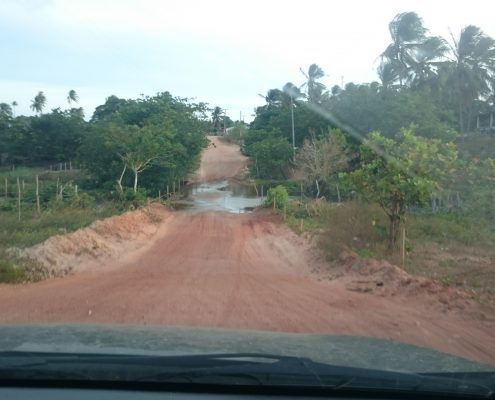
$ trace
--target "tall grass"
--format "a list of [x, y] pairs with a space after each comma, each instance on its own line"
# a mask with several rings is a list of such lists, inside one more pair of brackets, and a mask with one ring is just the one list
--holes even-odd
[[[77, 171], [52, 172], [34, 168], [20, 168], [14, 170], [0, 169], [0, 282], [16, 282], [34, 279], [42, 276], [39, 266], [33, 261], [18, 258], [10, 249], [28, 247], [43, 241], [51, 236], [79, 229], [88, 225], [94, 221], [122, 212], [124, 208], [119, 204], [101, 200], [97, 206], [92, 206], [93, 198], [80, 190], [78, 195], [74, 196], [74, 186], [71, 186], [71, 196], [60, 199], [56, 199], [57, 186], [75, 181], [79, 176]], [[36, 208], [35, 181], [37, 174], [40, 180], [40, 192], [41, 208], [39, 213]], [[17, 199], [17, 178], [21, 186], [23, 181], [20, 219]], [[8, 196], [5, 198], [5, 178], [8, 183]]]
[[362, 257], [370, 257], [386, 260], [394, 264], [402, 266], [410, 273], [435, 279], [449, 285], [467, 288], [477, 294], [478, 299], [486, 304], [495, 305], [495, 225], [493, 220], [472, 215], [456, 213], [416, 214], [408, 214], [405, 219], [406, 235], [406, 261], [404, 265], [399, 251], [391, 252], [387, 248], [388, 218], [378, 206], [357, 202], [348, 202], [340, 204], [313, 201], [309, 203], [292, 202], [288, 209], [287, 223], [297, 232], [306, 231], [317, 233], [321, 247], [331, 261], [338, 262], [339, 257], [344, 249], [352, 251]]

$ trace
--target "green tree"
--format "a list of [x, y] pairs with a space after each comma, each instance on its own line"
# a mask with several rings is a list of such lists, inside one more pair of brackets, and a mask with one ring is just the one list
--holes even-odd
[[378, 203], [389, 218], [389, 248], [394, 249], [398, 237], [400, 224], [408, 208], [415, 205], [422, 206], [427, 203], [433, 190], [437, 190], [441, 182], [454, 170], [457, 157], [457, 151], [452, 143], [444, 143], [439, 140], [420, 137], [415, 135], [411, 129], [403, 129], [395, 139], [386, 138], [375, 132], [365, 139], [361, 147], [361, 167], [349, 175], [364, 198]]
[[444, 58], [449, 50], [447, 44], [442, 37], [426, 37], [422, 42], [418, 44], [412, 53], [412, 56], [409, 61], [409, 82], [412, 88], [417, 88], [428, 89], [436, 85], [436, 81], [438, 78], [438, 68], [445, 62]]
[[495, 40], [486, 34], [478, 27], [471, 25], [464, 28], [461, 32], [459, 39], [452, 38], [453, 42], [451, 48], [453, 57], [445, 71], [449, 74], [448, 84], [452, 89], [457, 100], [458, 113], [459, 121], [459, 128], [461, 132], [470, 131], [470, 126], [474, 102], [482, 96], [489, 95], [491, 87], [490, 86], [495, 70]]
[[300, 88], [306, 87], [306, 92], [307, 98], [310, 103], [321, 103], [323, 93], [326, 88], [326, 86], [320, 82], [317, 81], [325, 76], [324, 72], [317, 64], [313, 64], [308, 68], [308, 72], [305, 72], [301, 67], [300, 72], [305, 76], [306, 82]]
[[[259, 178], [267, 178], [274, 179], [287, 178], [287, 170], [292, 158], [293, 150], [287, 139], [281, 137], [279, 133], [275, 132], [268, 133], [263, 131], [249, 132], [246, 146], [248, 153], [253, 161], [251, 168], [252, 174]], [[264, 138], [253, 142], [251, 142], [252, 137]]]
[[67, 100], [70, 107], [72, 104], [73, 103], [78, 103], [79, 97], [75, 90], [74, 91], [73, 89], [68, 92]]
[[388, 46], [382, 54], [382, 63], [389, 64], [386, 68], [382, 66], [382, 74], [386, 73], [387, 76], [396, 76], [399, 80], [399, 85], [402, 87], [409, 78], [409, 67], [413, 58], [413, 54], [424, 40], [427, 31], [423, 24], [422, 19], [414, 12], [405, 12], [396, 15], [393, 20], [389, 23], [389, 31], [393, 42]]
[[104, 104], [96, 107], [90, 122], [95, 122], [107, 120], [118, 115], [119, 110], [127, 104], [127, 102], [125, 99], [121, 99], [114, 95], [110, 95], [106, 100]]
[[[97, 107], [90, 130], [85, 138], [79, 151], [80, 161], [91, 173], [93, 186], [114, 187], [116, 180], [123, 186], [134, 186], [134, 178], [131, 165], [127, 163], [126, 169], [122, 175], [125, 165], [117, 153], [114, 145], [117, 140], [108, 140], [110, 127], [123, 127], [123, 131], [140, 129], [151, 130], [159, 136], [161, 152], [160, 156], [149, 162], [141, 172], [138, 171], [138, 183], [140, 187], [156, 193], [180, 179], [185, 179], [197, 165], [201, 151], [207, 144], [206, 134], [211, 128], [207, 105], [203, 103], [192, 103], [186, 99], [175, 97], [166, 91], [151, 97], [147, 96], [135, 100], [131, 99], [125, 100], [113, 96], [109, 97], [104, 105]], [[131, 131], [131, 138], [136, 137]]]
[[13, 116], [13, 111], [11, 105], [10, 105], [6, 103], [0, 103], [0, 117], [8, 118], [12, 118]]
[[316, 198], [320, 198], [320, 193], [327, 190], [330, 180], [346, 168], [348, 161], [345, 148], [346, 144], [346, 139], [342, 132], [336, 128], [328, 132], [328, 134], [323, 136], [318, 139], [313, 135], [309, 138], [305, 139], [304, 143], [297, 156], [297, 165], [305, 178], [311, 182], [315, 182], [316, 192]]
[[333, 97], [324, 106], [339, 122], [348, 127], [363, 138], [370, 132], [378, 131], [384, 136], [393, 138], [402, 126], [413, 124], [417, 126], [417, 134], [426, 137], [452, 140], [456, 133], [456, 123], [455, 114], [434, 98], [421, 91], [404, 88], [400, 90], [393, 90], [383, 89], [378, 91], [369, 85], [354, 85], [351, 89], [346, 86], [347, 89], [338, 95]]
[[13, 101], [11, 104], [13, 113], [14, 118], [16, 113], [15, 112], [17, 105], [18, 107], [18, 103], [17, 101]]
[[213, 109], [211, 117], [213, 131], [216, 132], [220, 131], [222, 128], [222, 114], [223, 110], [219, 107], [217, 106]]
[[46, 97], [43, 92], [44, 91], [40, 91], [35, 97], [32, 101], [31, 108], [34, 111], [40, 114], [41, 114], [43, 110], [46, 105]]
[[117, 180], [120, 190], [122, 190], [122, 181], [127, 169], [131, 170], [134, 176], [133, 183], [133, 187], [134, 193], [137, 193], [138, 183], [138, 178], [141, 173], [152, 166], [153, 163], [157, 161], [162, 154], [166, 153], [166, 141], [161, 131], [157, 128], [153, 126], [148, 126], [140, 127], [132, 125], [122, 125], [124, 126], [111, 125], [108, 130], [106, 136], [106, 144], [120, 159], [122, 163], [122, 172]]

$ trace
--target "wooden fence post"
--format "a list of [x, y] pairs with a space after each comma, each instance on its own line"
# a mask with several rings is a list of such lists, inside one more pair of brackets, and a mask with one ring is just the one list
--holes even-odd
[[39, 189], [39, 178], [37, 174], [36, 177], [36, 195], [37, 211], [39, 215], [40, 213], [40, 206]]
[[8, 180], [5, 176], [5, 197], [7, 200], [8, 196]]
[[18, 197], [17, 201], [18, 209], [18, 219], [20, 222], [21, 216], [21, 190], [19, 178], [17, 178], [17, 191]]
[[167, 196], [166, 196], [168, 200], [169, 196], [169, 187], [168, 183], [166, 189], [167, 192]]
[[405, 246], [406, 240], [406, 231], [405, 227], [403, 227], [402, 234], [402, 250], [401, 248], [402, 254], [402, 266], [405, 266], [406, 252]]

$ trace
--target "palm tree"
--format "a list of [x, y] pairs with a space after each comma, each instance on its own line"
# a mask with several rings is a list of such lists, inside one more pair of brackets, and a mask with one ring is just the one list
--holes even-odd
[[396, 15], [393, 20], [389, 23], [389, 31], [393, 42], [388, 46], [382, 54], [382, 64], [391, 64], [387, 71], [389, 74], [392, 69], [398, 78], [401, 88], [409, 78], [409, 66], [411, 65], [412, 53], [417, 50], [418, 46], [424, 41], [427, 30], [424, 28], [422, 20], [415, 12], [405, 12]]
[[72, 102], [77, 103], [78, 103], [79, 97], [75, 90], [74, 91], [73, 89], [68, 92], [67, 100], [70, 106], [72, 105]]
[[13, 101], [11, 104], [13, 112], [13, 117], [15, 117], [15, 110], [18, 105], [17, 101]]
[[283, 92], [279, 89], [271, 89], [269, 90], [268, 90], [266, 95], [259, 94], [259, 96], [265, 100], [267, 104], [267, 106], [277, 106], [281, 104], [283, 99]]
[[221, 121], [222, 109], [218, 106], [214, 108], [212, 114], [212, 122], [213, 130], [216, 132], [221, 125]]
[[0, 103], [0, 116], [12, 117], [13, 116], [12, 109], [10, 105], [6, 103]]
[[417, 45], [417, 46], [412, 52], [410, 59], [410, 67], [409, 81], [412, 87], [431, 87], [433, 82], [437, 79], [437, 69], [445, 62], [444, 58], [449, 49], [445, 40], [440, 37], [427, 37], [423, 42]]
[[490, 94], [491, 81], [495, 72], [495, 40], [486, 34], [478, 27], [471, 25], [463, 29], [458, 40], [452, 37], [453, 42], [450, 46], [453, 56], [448, 65], [449, 78], [449, 82], [457, 99], [457, 103], [459, 115], [459, 126], [462, 133], [470, 130], [470, 126], [473, 103], [481, 97]]
[[43, 92], [41, 90], [35, 97], [30, 107], [32, 110], [38, 113], [41, 113], [46, 104], [46, 98]]
[[301, 67], [300, 69], [302, 73], [306, 79], [306, 82], [300, 88], [306, 87], [306, 92], [309, 103], [320, 103], [323, 92], [326, 88], [325, 85], [317, 81], [325, 76], [324, 72], [317, 64], [312, 64], [309, 68], [307, 74]]
[[288, 82], [283, 86], [282, 91], [280, 94], [280, 97], [282, 102], [285, 106], [289, 106], [290, 104], [305, 97], [303, 93], [299, 90], [301, 89], [295, 85], [291, 82]]
[[394, 83], [399, 79], [399, 73], [396, 68], [393, 62], [386, 60], [388, 61], [382, 61], [378, 68], [378, 75], [381, 81], [384, 88], [389, 88], [394, 87]]

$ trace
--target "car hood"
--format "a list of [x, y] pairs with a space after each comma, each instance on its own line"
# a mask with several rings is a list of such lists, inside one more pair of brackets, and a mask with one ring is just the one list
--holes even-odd
[[30, 324], [28, 325], [0, 325], [0, 351], [22, 351], [119, 354], [160, 355], [184, 355], [218, 353], [258, 353], [309, 358], [314, 361], [329, 364], [353, 367], [409, 372], [468, 372], [493, 371], [495, 366], [475, 362], [456, 356], [404, 343], [367, 337], [320, 334], [305, 334], [188, 327], [139, 326], [117, 325], [83, 325], [75, 324], [53, 325]]

